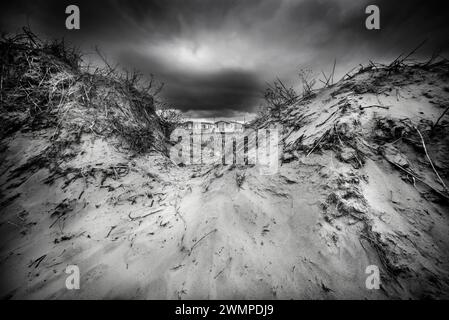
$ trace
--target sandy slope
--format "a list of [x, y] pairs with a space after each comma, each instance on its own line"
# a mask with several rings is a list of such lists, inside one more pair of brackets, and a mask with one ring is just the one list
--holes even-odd
[[[326, 164], [318, 164], [313, 158], [309, 162], [285, 164], [277, 176], [260, 176], [256, 168], [203, 167], [185, 169], [166, 166], [165, 159], [156, 156], [130, 161], [125, 158], [92, 159], [92, 154], [107, 154], [111, 149], [104, 143], [85, 141], [84, 150], [93, 150], [67, 164], [81, 166], [96, 165], [88, 160], [105, 161], [102, 166], [127, 163], [131, 170], [126, 176], [117, 180], [107, 178], [99, 189], [100, 177], [80, 179], [63, 189], [64, 179], [60, 179], [50, 186], [39, 184], [48, 175], [45, 169], [40, 170], [18, 188], [20, 205], [10, 205], [2, 229], [3, 256], [2, 265], [2, 289], [17, 298], [304, 298], [348, 297], [355, 298], [374, 298], [379, 294], [363, 290], [365, 284], [364, 267], [369, 261], [360, 244], [354, 244], [355, 235], [343, 232], [341, 241], [349, 244], [339, 248], [321, 227], [323, 222], [320, 205], [328, 193], [320, 187], [321, 175], [329, 170]], [[82, 272], [81, 291], [72, 292], [65, 289], [65, 267], [69, 264], [78, 264]], [[53, 214], [61, 203], [67, 204], [67, 212], [57, 223]], [[244, 184], [238, 189], [235, 175], [244, 171], [247, 175]], [[31, 262], [46, 254], [39, 266], [29, 266]], [[148, 216], [139, 218], [160, 208], [162, 210]], [[308, 184], [300, 183], [308, 179]]]
[[[419, 145], [413, 126], [417, 126], [423, 131], [436, 166], [447, 183], [448, 165], [447, 121], [443, 121], [432, 139], [427, 133], [429, 125], [436, 120], [448, 101], [447, 64], [430, 70], [410, 70], [410, 75], [392, 75], [380, 84], [371, 84], [372, 75], [364, 73], [319, 92], [316, 97], [304, 104], [294, 104], [285, 109], [280, 119], [272, 117], [260, 121], [261, 128], [273, 123], [283, 124], [284, 161], [277, 175], [261, 176], [256, 167], [232, 166], [175, 166], [158, 152], [137, 156], [120, 147], [115, 138], [83, 133], [78, 142], [69, 145], [62, 154], [61, 167], [56, 172], [38, 161], [47, 150], [52, 129], [18, 132], [6, 138], [1, 165], [0, 266], [1, 298], [51, 299], [80, 298], [199, 299], [328, 299], [447, 298], [449, 294], [449, 210], [445, 194]], [[65, 267], [72, 264], [78, 265], [81, 272], [81, 290], [70, 291], [65, 288]], [[365, 268], [373, 264], [379, 266], [382, 276], [381, 290], [367, 290]], [[426, 185], [398, 168], [398, 164], [420, 178]], [[238, 187], [237, 178], [243, 175], [243, 183]], [[367, 91], [360, 90], [359, 86], [369, 86]]]

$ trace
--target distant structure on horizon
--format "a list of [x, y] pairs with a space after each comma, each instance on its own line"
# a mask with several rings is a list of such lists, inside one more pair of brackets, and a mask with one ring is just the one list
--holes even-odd
[[198, 130], [210, 132], [229, 132], [244, 131], [244, 124], [240, 122], [236, 121], [225, 120], [221, 120], [213, 122], [207, 121], [198, 121], [188, 120], [183, 123], [184, 129], [191, 130]]

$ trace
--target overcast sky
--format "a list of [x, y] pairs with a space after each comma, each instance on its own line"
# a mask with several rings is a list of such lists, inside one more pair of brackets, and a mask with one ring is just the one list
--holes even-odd
[[[317, 75], [323, 70], [329, 73], [335, 57], [337, 61], [337, 76], [341, 76], [355, 65], [366, 62], [370, 59], [378, 61], [389, 61], [401, 53], [412, 49], [424, 39], [429, 39], [420, 53], [424, 57], [439, 49], [446, 54], [449, 50], [449, 16], [443, 1], [430, 0], [422, 1], [410, 0], [404, 1], [326, 0], [229, 0], [203, 1], [195, 0], [107, 1], [91, 0], [85, 1], [16, 0], [0, 4], [0, 28], [7, 32], [15, 32], [28, 23], [34, 32], [44, 37], [63, 37], [89, 53], [97, 44], [111, 61], [115, 61], [128, 68], [135, 68], [146, 74], [152, 73], [166, 84], [162, 95], [169, 103], [194, 117], [242, 117], [247, 112], [253, 112], [261, 102], [262, 93], [267, 84], [277, 77], [292, 85], [297, 85], [297, 71], [302, 68], [311, 68]], [[65, 7], [70, 4], [78, 5], [81, 12], [81, 30], [65, 30]], [[365, 25], [365, 7], [370, 4], [379, 5], [381, 16], [381, 30], [366, 30]], [[93, 59], [93, 55], [86, 55], [86, 60]]]

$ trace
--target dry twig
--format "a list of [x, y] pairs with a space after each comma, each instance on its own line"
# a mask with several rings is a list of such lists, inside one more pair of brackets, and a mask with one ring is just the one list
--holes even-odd
[[419, 135], [426, 155], [432, 168], [446, 192], [447, 193], [449, 194], [449, 191], [446, 185], [438, 173], [428, 153], [423, 137], [421, 133], [418, 128], [415, 127]]

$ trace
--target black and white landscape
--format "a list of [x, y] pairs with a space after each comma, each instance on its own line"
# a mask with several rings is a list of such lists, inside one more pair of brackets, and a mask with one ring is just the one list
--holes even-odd
[[[4, 299], [445, 299], [449, 298], [449, 22], [441, 1], [277, 1], [273, 0], [247, 1], [19, 1], [0, 5], [0, 28], [4, 31], [0, 45], [1, 76], [0, 83], [0, 297]], [[262, 146], [262, 131], [272, 138], [269, 153], [276, 166], [267, 170], [249, 160], [252, 145]], [[367, 29], [367, 7], [374, 4], [380, 11], [379, 29]], [[79, 7], [79, 28], [67, 29], [68, 5]], [[226, 153], [207, 163], [207, 155], [219, 154], [220, 148]], [[189, 136], [195, 122], [199, 123], [197, 135]], [[234, 140], [219, 140], [226, 135], [236, 135]], [[177, 132], [187, 132], [179, 142]]]

